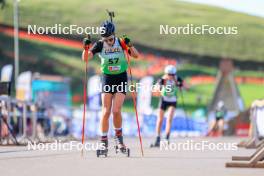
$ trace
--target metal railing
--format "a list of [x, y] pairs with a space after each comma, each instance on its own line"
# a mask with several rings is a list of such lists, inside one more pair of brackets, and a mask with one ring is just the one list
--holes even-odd
[[[37, 136], [36, 134], [37, 116], [37, 107], [34, 103], [30, 102], [16, 100], [6, 96], [0, 96], [0, 110], [1, 122], [2, 122], [0, 127], [1, 131], [4, 126], [8, 127], [8, 134], [10, 135], [3, 136], [1, 133], [1, 142], [3, 138], [8, 138], [12, 137], [15, 138], [19, 138], [19, 141], [31, 140], [35, 140]], [[17, 122], [15, 125], [16, 125], [18, 129], [19, 130], [15, 132], [14, 128], [14, 123], [11, 123], [11, 120]], [[28, 118], [32, 124], [32, 128], [30, 128], [27, 122]], [[27, 132], [31, 129], [31, 135]], [[14, 134], [11, 137], [10, 134]], [[15, 140], [16, 142], [16, 139], [12, 139]]]

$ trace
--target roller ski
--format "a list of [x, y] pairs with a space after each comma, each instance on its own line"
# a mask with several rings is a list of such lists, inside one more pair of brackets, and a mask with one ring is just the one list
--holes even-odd
[[100, 144], [99, 145], [99, 149], [96, 150], [96, 153], [97, 157], [103, 156], [106, 157], [108, 156], [108, 141], [106, 140], [101, 140]]
[[150, 145], [150, 148], [159, 148], [160, 146], [160, 137], [158, 136], [155, 141], [155, 142]]
[[115, 150], [116, 154], [118, 153], [122, 153], [126, 155], [128, 157], [130, 157], [130, 149], [125, 146], [123, 142], [123, 136], [117, 136], [119, 137], [115, 137], [116, 144], [115, 146]]

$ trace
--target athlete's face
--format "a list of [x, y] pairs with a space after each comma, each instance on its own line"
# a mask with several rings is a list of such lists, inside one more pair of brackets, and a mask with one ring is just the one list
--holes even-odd
[[111, 35], [111, 36], [103, 38], [104, 43], [105, 42], [110, 46], [112, 46], [114, 43], [114, 35]]
[[176, 74], [168, 74], [168, 79], [172, 80], [173, 78], [174, 80], [175, 75]]

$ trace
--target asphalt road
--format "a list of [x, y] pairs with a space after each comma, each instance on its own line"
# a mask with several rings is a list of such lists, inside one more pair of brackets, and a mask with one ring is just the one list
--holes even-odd
[[[243, 149], [236, 150], [228, 148], [224, 150], [213, 150], [208, 147], [201, 151], [190, 148], [190, 143], [195, 144], [200, 144], [204, 141], [212, 146], [222, 143], [226, 146], [231, 146], [240, 141], [238, 138], [177, 138], [172, 140], [170, 146], [169, 150], [161, 149], [150, 149], [149, 145], [152, 139], [143, 139], [145, 156], [141, 157], [138, 138], [131, 138], [125, 140], [131, 151], [131, 157], [129, 158], [121, 154], [116, 154], [111, 147], [107, 158], [97, 158], [94, 151], [84, 151], [83, 157], [80, 151], [76, 150], [70, 151], [52, 151], [28, 150], [27, 147], [0, 146], [0, 176], [7, 176], [66, 176], [70, 175], [83, 176], [109, 176], [133, 176], [193, 176], [263, 176], [264, 169], [252, 169], [230, 168], [225, 168], [225, 162], [231, 161], [231, 155], [249, 155], [255, 150]], [[189, 148], [180, 147], [180, 143], [183, 145], [189, 142]], [[95, 143], [95, 140], [89, 141], [88, 139], [88, 143]], [[112, 147], [113, 142], [109, 143]]]

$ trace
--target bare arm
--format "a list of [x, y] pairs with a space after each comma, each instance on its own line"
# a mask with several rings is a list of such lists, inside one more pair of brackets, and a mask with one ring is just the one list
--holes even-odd
[[133, 46], [131, 47], [130, 48], [130, 55], [134, 58], [138, 58], [139, 57], [139, 53], [135, 47]]
[[128, 52], [130, 56], [135, 57], [133, 58], [138, 58], [139, 57], [139, 53], [136, 48], [135, 48], [131, 42], [130, 38], [129, 38], [125, 35], [124, 34], [122, 40], [123, 40], [127, 48], [128, 47], [129, 48]]

